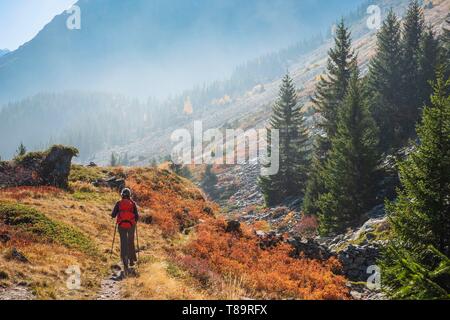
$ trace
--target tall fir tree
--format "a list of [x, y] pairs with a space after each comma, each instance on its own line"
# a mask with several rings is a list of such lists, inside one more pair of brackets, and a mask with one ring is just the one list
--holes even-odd
[[358, 72], [354, 71], [350, 82], [348, 93], [339, 112], [339, 117], [336, 136], [332, 139], [332, 147], [322, 174], [327, 192], [320, 196], [319, 203], [320, 232], [324, 235], [329, 235], [339, 233], [361, 222], [362, 215], [372, 208], [376, 200], [377, 174], [377, 167], [379, 159], [377, 152], [377, 132], [375, 123], [370, 113], [361, 85]]
[[16, 151], [16, 156], [19, 157], [20, 157], [26, 154], [27, 152], [27, 150], [23, 143], [21, 142]]
[[319, 155], [317, 146], [316, 144], [311, 163], [311, 168], [306, 187], [305, 195], [303, 203], [303, 211], [309, 215], [317, 215], [319, 212], [318, 201], [321, 194], [325, 192], [325, 188], [321, 174], [323, 173], [324, 158]]
[[313, 163], [310, 176], [307, 185], [303, 209], [309, 214], [318, 214], [318, 199], [320, 194], [324, 192], [324, 187], [320, 176], [326, 158], [331, 146], [331, 141], [335, 135], [337, 130], [337, 117], [339, 108], [347, 92], [348, 85], [351, 75], [357, 68], [356, 56], [352, 48], [351, 33], [345, 25], [344, 20], [341, 20], [336, 30], [334, 42], [334, 46], [329, 52], [326, 76], [321, 78], [317, 86], [315, 94], [312, 100], [322, 117], [319, 126], [323, 132], [323, 136], [317, 136], [315, 140]]
[[117, 166], [119, 163], [119, 162], [118, 158], [114, 152], [112, 152], [111, 155], [110, 162], [110, 166], [113, 167]]
[[439, 42], [431, 26], [429, 26], [425, 30], [421, 40], [420, 48], [419, 63], [419, 84], [420, 84], [418, 93], [419, 95], [419, 99], [420, 107], [430, 104], [430, 97], [434, 91], [430, 82], [435, 78], [436, 70], [439, 60]]
[[[213, 165], [209, 164], [210, 165], [207, 165], [201, 182], [201, 186], [204, 190], [206, 192], [214, 199], [217, 198], [218, 195], [216, 186], [218, 182], [218, 178], [216, 174], [213, 171]], [[180, 166], [180, 170], [181, 172], [181, 168]]]
[[321, 150], [321, 153], [326, 154], [330, 148], [329, 140], [336, 134], [337, 128], [337, 117], [339, 107], [346, 95], [348, 85], [351, 75], [357, 67], [356, 56], [352, 48], [351, 34], [342, 19], [336, 28], [335, 43], [334, 47], [329, 50], [328, 54], [327, 71], [325, 76], [321, 78], [317, 86], [315, 94], [312, 99], [323, 120], [321, 121], [319, 125], [326, 135], [326, 139], [321, 139], [318, 146]]
[[[277, 102], [274, 104], [269, 131], [275, 129], [279, 130], [279, 170], [277, 174], [269, 176], [260, 176], [260, 186], [264, 195], [267, 206], [275, 205], [280, 203], [288, 197], [292, 196], [297, 197], [304, 195], [310, 159], [310, 150], [308, 133], [305, 124], [304, 116], [299, 105], [294, 84], [288, 73], [282, 81]], [[273, 152], [270, 148], [271, 143], [269, 139], [269, 152]]]
[[383, 255], [382, 266], [383, 282], [389, 295], [394, 298], [423, 299], [450, 297], [450, 157], [450, 79], [445, 82], [443, 67], [438, 72], [437, 80], [434, 86], [434, 93], [431, 99], [431, 106], [424, 109], [422, 122], [418, 129], [418, 134], [420, 142], [415, 151], [403, 162], [399, 165], [402, 188], [399, 192], [397, 201], [387, 204], [387, 209], [392, 228], [393, 238]]
[[404, 21], [402, 31], [402, 68], [403, 72], [401, 96], [403, 100], [401, 106], [402, 121], [403, 125], [400, 128], [399, 136], [404, 143], [409, 139], [415, 136], [415, 127], [419, 119], [422, 106], [420, 102], [420, 97], [421, 79], [419, 67], [420, 53], [420, 47], [421, 41], [424, 31], [424, 17], [422, 8], [417, 0], [412, 0], [408, 8]]
[[395, 13], [391, 10], [388, 14], [377, 36], [377, 52], [370, 64], [367, 85], [370, 95], [370, 109], [379, 129], [380, 139], [380, 148], [382, 152], [389, 152], [402, 146], [402, 141], [397, 135], [402, 125], [402, 110], [399, 108], [402, 102], [400, 93], [403, 73], [402, 66], [402, 52], [400, 43], [401, 35], [400, 22]]
[[442, 47], [441, 58], [440, 60], [444, 66], [446, 75], [446, 77], [450, 77], [450, 12], [446, 20], [446, 25], [444, 26], [442, 35], [440, 39], [441, 39]]

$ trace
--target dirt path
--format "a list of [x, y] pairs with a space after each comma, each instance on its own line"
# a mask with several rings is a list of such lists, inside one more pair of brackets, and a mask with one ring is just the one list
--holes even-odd
[[16, 286], [14, 287], [4, 288], [0, 288], [0, 300], [32, 300], [36, 299], [36, 298], [33, 293], [29, 290], [29, 288], [22, 286]]
[[117, 263], [111, 267], [111, 275], [105, 279], [101, 282], [101, 286], [97, 296], [96, 300], [122, 300], [123, 296], [122, 292], [121, 285], [124, 279], [123, 272], [121, 268]]
[[97, 295], [96, 300], [123, 300], [124, 298], [122, 287], [123, 283], [127, 277], [138, 277], [138, 273], [135, 269], [131, 268], [130, 273], [126, 278], [122, 269], [119, 265], [120, 264], [116, 264], [111, 267], [111, 275], [107, 278], [102, 281], [100, 289]]
[[119, 281], [112, 279], [104, 279], [101, 284], [101, 288], [98, 294], [97, 300], [121, 300], [122, 298], [121, 292], [120, 281]]

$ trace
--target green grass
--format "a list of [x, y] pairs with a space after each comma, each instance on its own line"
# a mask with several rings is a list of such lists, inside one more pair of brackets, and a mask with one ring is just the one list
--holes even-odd
[[95, 192], [91, 192], [75, 191], [72, 195], [73, 199], [77, 201], [98, 201], [105, 200], [106, 197], [99, 193]]
[[86, 167], [79, 165], [72, 165], [71, 167], [71, 171], [69, 177], [69, 181], [71, 182], [80, 181], [84, 182], [88, 182], [90, 183], [100, 179], [104, 179], [106, 176], [105, 171], [98, 167]]
[[71, 196], [75, 201], [83, 202], [87, 202], [89, 201], [99, 203], [110, 203], [112, 206], [118, 199], [119, 201], [119, 194], [112, 193], [99, 191], [100, 192], [85, 191], [81, 191], [77, 190], [72, 193]]
[[373, 231], [361, 234], [359, 238], [353, 241], [352, 244], [356, 245], [360, 245], [366, 241], [367, 239], [369, 242], [374, 241], [379, 241], [388, 240], [391, 238], [390, 229], [383, 226], [376, 226], [375, 230]]
[[351, 240], [347, 242], [345, 242], [340, 246], [334, 249], [337, 253], [347, 248], [348, 245], [361, 246], [366, 240], [370, 243], [375, 241], [379, 241], [390, 240], [391, 238], [391, 233], [388, 225], [383, 224], [381, 225], [376, 226], [375, 230], [369, 232], [361, 233], [357, 239]]
[[23, 155], [15, 157], [14, 160], [16, 163], [24, 165], [31, 164], [44, 158], [49, 154], [54, 151], [58, 149], [62, 150], [66, 150], [70, 152], [73, 156], [77, 156], [79, 152], [76, 148], [67, 146], [59, 145], [54, 145], [45, 151], [33, 152], [29, 152]]
[[184, 274], [182, 270], [174, 263], [170, 261], [168, 261], [168, 263], [166, 267], [166, 271], [169, 276], [173, 278], [182, 278]]
[[97, 249], [93, 243], [88, 237], [78, 230], [63, 223], [54, 221], [45, 216], [45, 215], [34, 209], [24, 205], [0, 202], [0, 219], [7, 225], [13, 226], [30, 233], [43, 238], [43, 239], [63, 245], [71, 249], [75, 249], [90, 255], [97, 255], [98, 253]]

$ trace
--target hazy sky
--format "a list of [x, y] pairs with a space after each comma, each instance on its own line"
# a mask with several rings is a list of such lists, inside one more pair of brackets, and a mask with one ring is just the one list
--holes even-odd
[[[4, 49], [15, 50], [21, 45], [30, 40], [56, 15], [71, 7], [78, 0], [0, 0], [0, 49]], [[358, 0], [330, 1], [330, 8], [323, 8], [324, 1], [312, 0], [297, 0], [303, 2], [305, 6], [305, 15], [299, 15], [299, 19], [305, 20], [307, 26], [313, 20], [322, 19], [326, 20], [327, 16], [334, 16], [334, 18], [351, 8], [354, 9], [355, 3], [362, 2], [362, 0]], [[341, 2], [339, 10], [334, 9], [339, 2]], [[272, 0], [276, 2], [281, 0]]]
[[0, 49], [6, 48], [14, 51], [17, 47], [30, 40], [56, 15], [71, 7], [77, 0], [0, 0]]

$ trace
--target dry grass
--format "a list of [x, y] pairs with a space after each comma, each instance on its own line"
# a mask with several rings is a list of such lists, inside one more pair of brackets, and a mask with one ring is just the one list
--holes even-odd
[[[333, 262], [323, 263], [312, 261], [295, 260], [289, 257], [289, 248], [283, 246], [270, 252], [261, 250], [251, 232], [246, 229], [242, 238], [237, 238], [224, 232], [224, 222], [216, 217], [218, 210], [217, 206], [205, 200], [201, 192], [189, 181], [163, 169], [140, 168], [128, 169], [114, 168], [115, 173], [125, 176], [143, 215], [153, 217], [152, 224], [139, 223], [140, 259], [137, 277], [126, 279], [120, 283], [122, 299], [195, 299], [292, 298], [346, 298], [343, 278], [335, 276], [332, 270], [334, 266]], [[27, 282], [40, 299], [94, 299], [99, 291], [101, 281], [110, 275], [109, 268], [120, 261], [117, 242], [111, 260], [109, 254], [114, 226], [109, 214], [118, 198], [117, 192], [108, 189], [94, 188], [88, 183], [92, 178], [113, 170], [102, 168], [77, 169], [70, 182], [71, 190], [67, 192], [52, 188], [16, 188], [0, 190], [0, 202], [16, 203], [36, 210], [55, 223], [72, 228], [92, 241], [97, 253], [93, 255], [61, 242], [52, 241], [40, 235], [0, 222], [0, 233], [8, 233], [12, 240], [0, 245], [0, 269], [8, 275], [0, 283], [7, 286], [23, 282]], [[68, 290], [66, 284], [68, 276], [65, 271], [71, 265], [79, 265], [82, 272], [82, 289], [78, 291]], [[30, 263], [6, 259], [6, 253], [14, 247], [25, 255]], [[268, 229], [266, 225], [257, 225], [257, 229]]]
[[[4, 189], [0, 190], [0, 202], [16, 203], [37, 210], [53, 221], [70, 226], [90, 238], [98, 249], [98, 255], [92, 256], [75, 249], [71, 249], [43, 238], [4, 224], [0, 220], [0, 233], [7, 233], [12, 239], [4, 244], [0, 244], [0, 270], [6, 273], [7, 279], [0, 280], [0, 285], [7, 286], [26, 282], [39, 299], [94, 299], [99, 291], [101, 281], [110, 275], [109, 267], [120, 261], [117, 237], [113, 257], [109, 260], [109, 252], [114, 228], [114, 224], [110, 217], [111, 210], [118, 199], [118, 192], [93, 187], [88, 181], [111, 173], [131, 176], [130, 181], [153, 182], [147, 187], [157, 194], [170, 190], [179, 197], [185, 197], [191, 202], [196, 198], [202, 198], [201, 194], [192, 186], [187, 187], [186, 181], [165, 171], [146, 169], [127, 170], [119, 168], [86, 168], [78, 167], [71, 176], [70, 191], [66, 192], [56, 188], [25, 187]], [[139, 266], [139, 277], [127, 279], [121, 283], [124, 299], [201, 299], [206, 297], [194, 287], [190, 287], [188, 273], [175, 278], [170, 267], [166, 249], [174, 239], [164, 239], [160, 227], [151, 225], [139, 224], [139, 233], [141, 249], [141, 262]], [[79, 265], [82, 273], [82, 283], [81, 290], [68, 290], [66, 284], [68, 276], [65, 271], [72, 265]], [[14, 247], [28, 258], [29, 263], [22, 263], [15, 260], [8, 260], [5, 255]], [[141, 213], [150, 215], [155, 208], [141, 208]]]
[[[40, 188], [18, 188], [0, 191], [0, 199], [3, 203], [12, 201], [26, 207], [35, 209], [44, 213], [46, 217], [58, 223], [62, 223], [93, 240], [93, 245], [99, 248], [96, 255], [89, 254], [77, 248], [69, 248], [65, 245], [16, 227], [6, 225], [0, 222], [0, 233], [6, 233], [12, 238], [9, 242], [0, 245], [0, 269], [5, 271], [9, 276], [3, 285], [9, 285], [26, 282], [40, 299], [86, 299], [93, 298], [96, 294], [101, 281], [108, 268], [106, 257], [102, 254], [108, 246], [110, 236], [105, 223], [107, 221], [106, 204], [95, 201], [84, 202], [81, 206], [78, 201], [73, 200], [73, 195], [57, 190], [44, 191]], [[82, 285], [81, 290], [69, 290], [66, 285], [67, 276], [66, 271], [69, 266], [80, 265], [82, 276]], [[6, 259], [5, 254], [13, 246], [28, 258], [29, 264]]]

